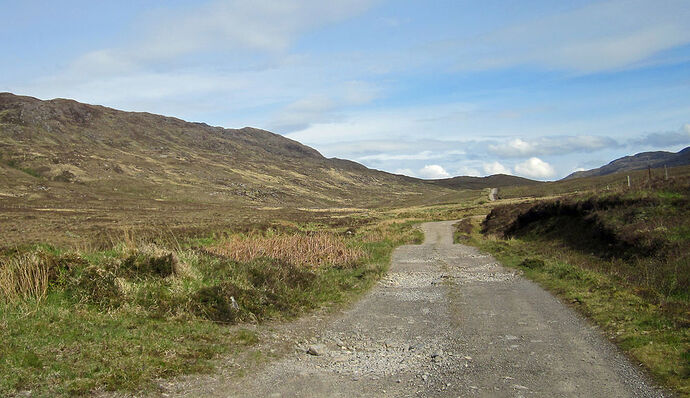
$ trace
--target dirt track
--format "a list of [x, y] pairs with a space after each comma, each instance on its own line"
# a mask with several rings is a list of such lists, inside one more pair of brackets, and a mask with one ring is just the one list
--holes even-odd
[[[171, 395], [229, 397], [289, 397], [430, 396], [453, 397], [466, 396], [509, 397], [657, 397], [666, 395], [649, 384], [646, 378], [593, 327], [541, 288], [497, 264], [492, 257], [480, 254], [475, 248], [452, 244], [452, 221], [423, 224], [426, 240], [422, 246], [402, 246], [396, 250], [389, 274], [368, 294], [348, 310], [334, 315], [309, 317], [299, 322], [285, 335], [298, 336], [300, 327], [311, 337], [280, 359], [268, 363], [256, 373], [239, 379], [218, 377], [179, 384], [167, 391]], [[311, 355], [305, 352], [312, 345], [321, 355]]]

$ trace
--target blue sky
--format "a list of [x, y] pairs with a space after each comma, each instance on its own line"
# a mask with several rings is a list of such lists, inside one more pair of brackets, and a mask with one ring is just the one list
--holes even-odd
[[61, 97], [128, 110], [153, 112], [231, 128], [250, 126], [267, 129], [314, 147], [326, 156], [352, 159], [374, 168], [425, 178], [506, 173], [544, 180], [558, 179], [578, 169], [597, 167], [620, 156], [651, 150], [678, 150], [690, 144], [690, 4], [687, 0], [537, 1], [470, 1], [354, 0], [252, 1], [122, 0], [115, 2], [76, 1], [0, 0], [0, 90], [47, 99]]

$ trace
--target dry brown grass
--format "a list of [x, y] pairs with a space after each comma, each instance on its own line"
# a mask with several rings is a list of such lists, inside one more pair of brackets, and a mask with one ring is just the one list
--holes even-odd
[[332, 265], [344, 267], [354, 266], [366, 254], [361, 249], [348, 247], [344, 238], [330, 233], [321, 232], [309, 235], [295, 234], [271, 236], [255, 235], [246, 236], [236, 235], [230, 237], [218, 245], [212, 247], [208, 250], [236, 261], [245, 262], [264, 257], [268, 257], [284, 261], [295, 265], [316, 268], [326, 265]]
[[12, 257], [8, 259], [0, 260], [0, 298], [7, 302], [12, 302], [23, 299], [34, 299], [39, 301], [45, 298], [48, 286], [49, 278], [49, 267], [37, 253], [29, 253], [20, 256]]

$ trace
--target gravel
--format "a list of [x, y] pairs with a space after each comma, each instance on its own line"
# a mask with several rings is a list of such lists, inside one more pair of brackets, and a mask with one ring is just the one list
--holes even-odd
[[[473, 248], [452, 243], [452, 221], [422, 225], [427, 238], [423, 245], [399, 247], [395, 252], [389, 274], [362, 299], [349, 309], [335, 314], [316, 314], [289, 324], [276, 325], [270, 335], [264, 331], [262, 351], [273, 350], [278, 357], [253, 367], [248, 377], [231, 377], [227, 371], [211, 376], [188, 377], [162, 384], [160, 395], [196, 397], [312, 397], [417, 396], [450, 397], [467, 396], [528, 397], [664, 397], [665, 393], [651, 384], [647, 376], [632, 364], [591, 325], [542, 289]], [[226, 364], [227, 368], [244, 365]]]

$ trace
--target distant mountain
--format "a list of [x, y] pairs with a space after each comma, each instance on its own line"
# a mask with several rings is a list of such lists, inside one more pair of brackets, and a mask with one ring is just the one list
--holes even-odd
[[628, 156], [617, 159], [602, 167], [585, 171], [578, 171], [571, 174], [564, 178], [564, 180], [576, 178], [599, 176], [628, 171], [645, 169], [648, 167], [654, 168], [690, 165], [690, 146], [676, 153], [663, 151], [647, 152], [639, 153], [632, 156]]
[[128, 112], [61, 99], [43, 100], [0, 92], [0, 206], [23, 206], [35, 204], [97, 206], [106, 201], [130, 208], [132, 199], [144, 203], [151, 200], [185, 203], [226, 203], [250, 206], [363, 206], [397, 202], [436, 193], [449, 193], [449, 189], [412, 178], [370, 169], [351, 161], [324, 158], [318, 151], [277, 134], [255, 128], [227, 129], [148, 113]]
[[431, 180], [432, 183], [441, 186], [456, 189], [482, 189], [492, 187], [499, 187], [516, 186], [541, 184], [541, 182], [515, 176], [502, 174], [498, 174], [485, 177], [479, 177], [461, 176], [444, 179]]

